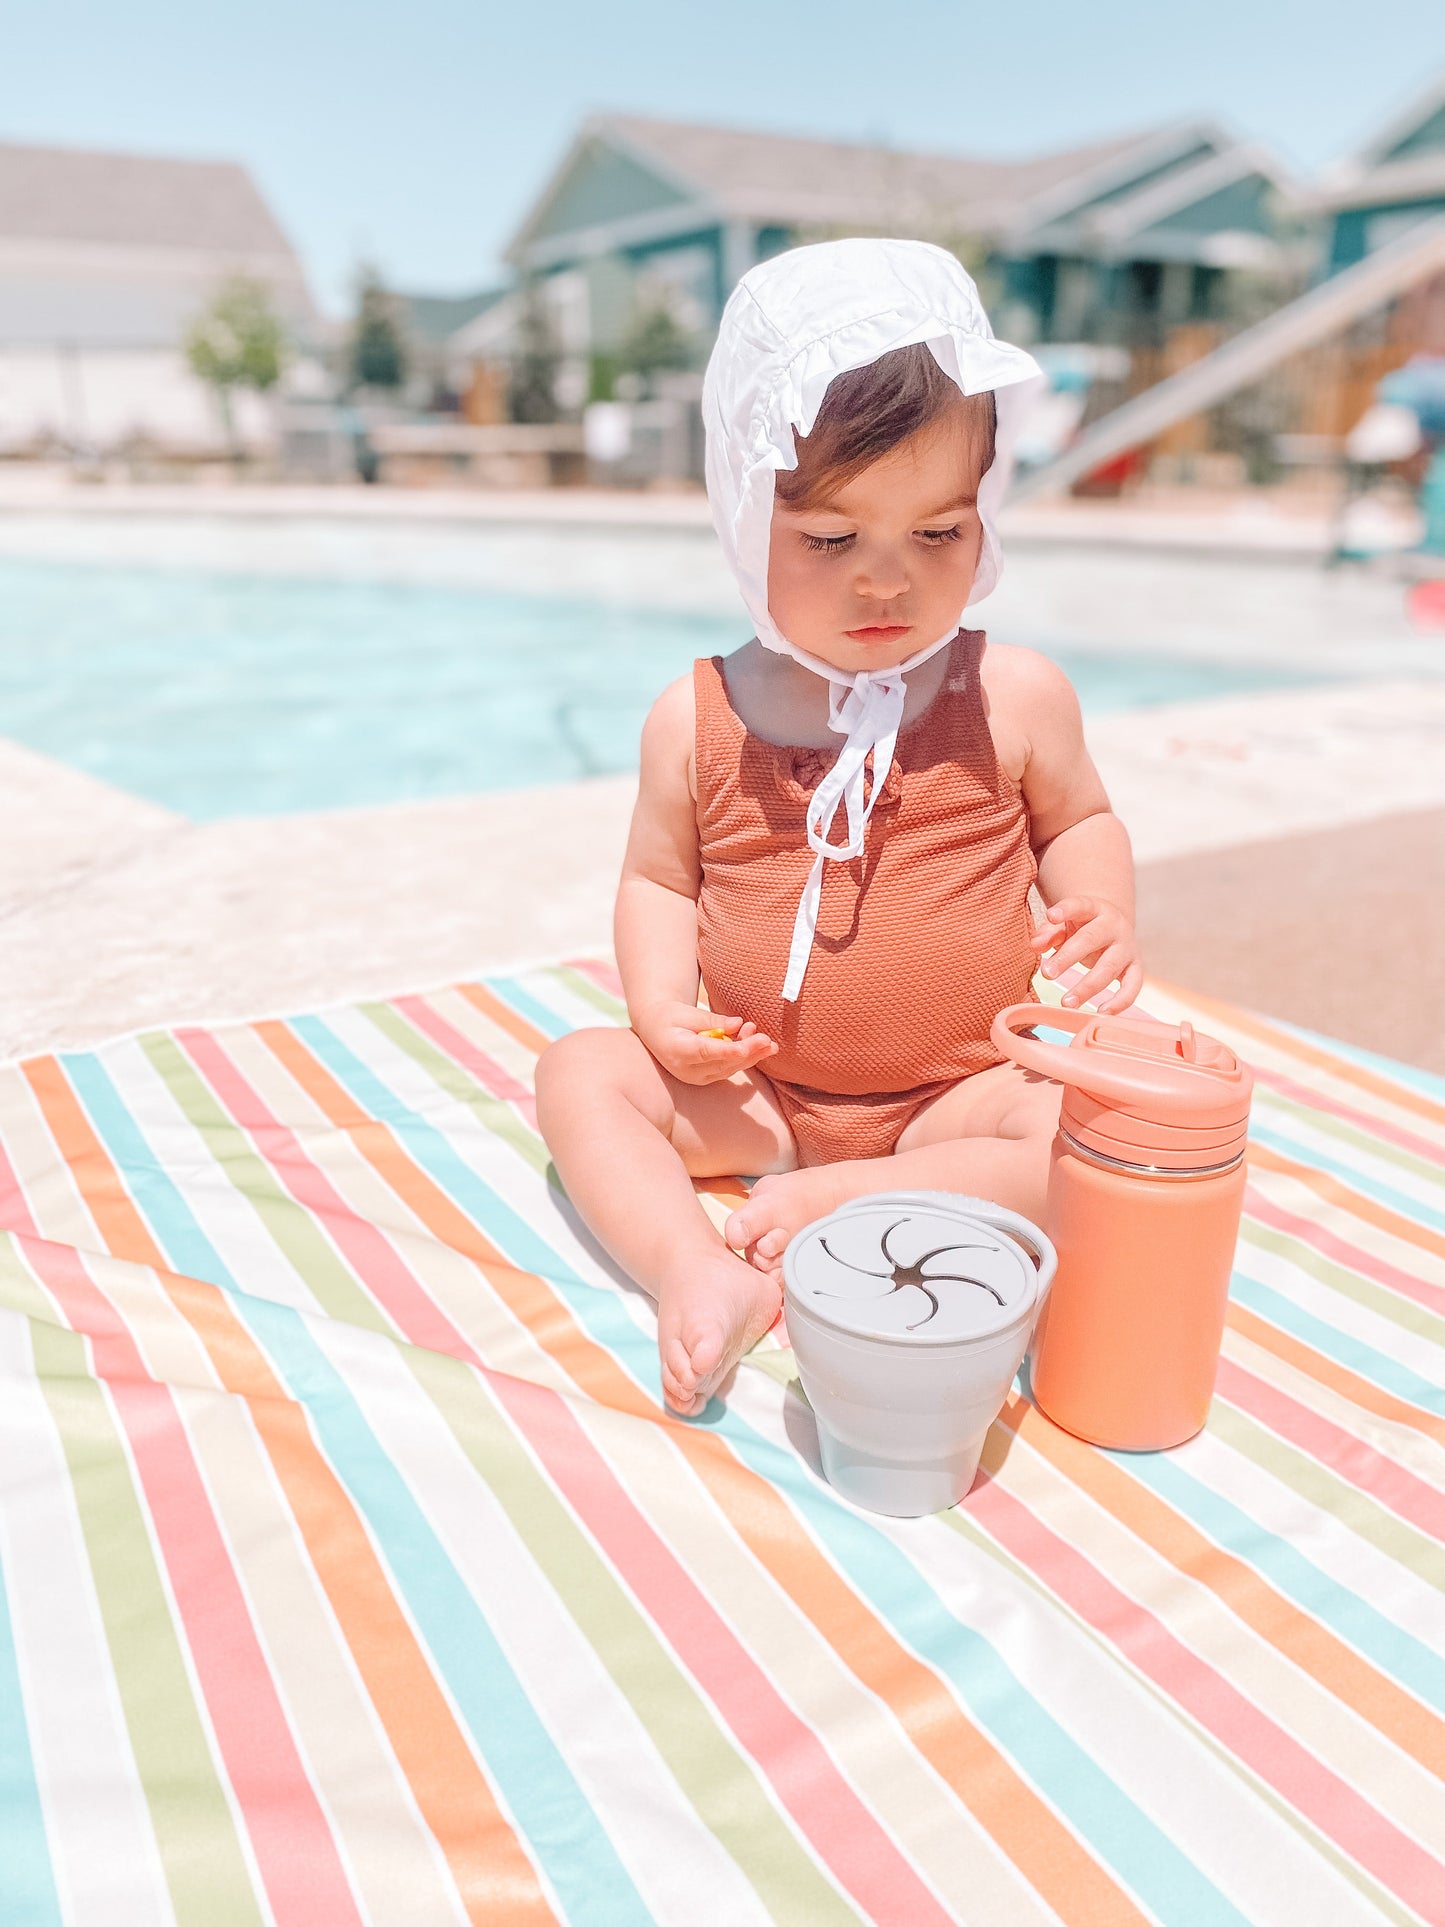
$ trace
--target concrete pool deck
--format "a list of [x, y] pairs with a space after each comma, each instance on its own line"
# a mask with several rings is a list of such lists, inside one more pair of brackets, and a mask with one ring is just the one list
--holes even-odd
[[[1445, 645], [1408, 630], [1399, 584], [1383, 571], [1321, 571], [1326, 521], [1227, 501], [1185, 512], [1125, 504], [1040, 505], [1015, 517], [1016, 564], [981, 615], [996, 638], [1045, 646], [1157, 650], [1343, 679], [1091, 718], [1088, 734], [1116, 806], [1135, 837], [1146, 964], [1159, 976], [1445, 1071], [1445, 1023], [1434, 1004], [1445, 881]], [[196, 824], [14, 744], [0, 742], [0, 808], [13, 833], [0, 844], [0, 1056], [87, 1043], [141, 1026], [301, 1009], [607, 946], [612, 892], [634, 790], [631, 777], [370, 808]], [[0, 477], [0, 554], [40, 560], [436, 580], [661, 608], [736, 611], [736, 593], [717, 556], [701, 497], [493, 497], [429, 491], [41, 488]]]
[[[149, 1024], [258, 1015], [359, 998], [608, 945], [612, 893], [635, 789], [631, 777], [355, 810], [194, 824], [12, 744], [0, 744], [0, 810], [27, 833], [7, 840], [0, 864], [0, 1056], [84, 1044]], [[1088, 732], [1113, 800], [1135, 838], [1146, 962], [1159, 976], [1445, 1071], [1445, 1030], [1427, 968], [1441, 953], [1445, 865], [1445, 682], [1398, 682], [1291, 690], [1100, 717]]]

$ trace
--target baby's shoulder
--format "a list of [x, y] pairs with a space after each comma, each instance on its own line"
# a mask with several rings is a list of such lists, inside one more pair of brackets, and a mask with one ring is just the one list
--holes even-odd
[[980, 665], [980, 679], [991, 704], [1003, 705], [1010, 711], [1037, 712], [1060, 709], [1077, 709], [1077, 697], [1069, 678], [1056, 662], [1043, 653], [1023, 646], [997, 643], [989, 640], [984, 648]]
[[979, 665], [986, 717], [998, 757], [1015, 782], [1021, 782], [1039, 744], [1078, 727], [1079, 710], [1076, 694], [1064, 671], [1046, 655], [1022, 646], [988, 642]]
[[643, 725], [640, 758], [642, 784], [646, 788], [669, 784], [681, 776], [690, 791], [694, 789], [694, 764], [696, 700], [693, 674], [689, 672], [668, 685], [655, 700]]

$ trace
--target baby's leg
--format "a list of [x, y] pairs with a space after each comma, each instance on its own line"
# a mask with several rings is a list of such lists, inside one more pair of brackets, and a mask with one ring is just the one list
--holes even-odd
[[663, 1389], [668, 1402], [684, 1415], [698, 1413], [740, 1356], [773, 1322], [780, 1305], [780, 1285], [730, 1252], [702, 1209], [691, 1178], [787, 1170], [796, 1159], [791, 1135], [765, 1083], [746, 1075], [705, 1086], [684, 1084], [666, 1073], [631, 1031], [596, 1029], [575, 1032], [552, 1045], [539, 1061], [536, 1087], [540, 1125], [568, 1195], [587, 1225], [613, 1258], [657, 1300]]
[[988, 1198], [1041, 1223], [1047, 1187], [1051, 1143], [1057, 1127], [1061, 1087], [1009, 1062], [959, 1081], [908, 1122], [892, 1156], [838, 1162], [762, 1179], [726, 1224], [727, 1243], [748, 1253], [756, 1266], [776, 1273], [789, 1238], [802, 1226], [852, 1198], [886, 1190], [941, 1189]]

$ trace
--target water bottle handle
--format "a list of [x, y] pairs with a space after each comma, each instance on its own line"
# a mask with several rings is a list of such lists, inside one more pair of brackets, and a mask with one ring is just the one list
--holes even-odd
[[998, 1013], [991, 1027], [991, 1040], [996, 1048], [1024, 1067], [1035, 1071], [1053, 1081], [1071, 1081], [1065, 1048], [1021, 1036], [1021, 1030], [1043, 1023], [1049, 1028], [1076, 1033], [1095, 1016], [1095, 1012], [1028, 1003], [1008, 1007]]
[[1099, 1101], [1118, 1105], [1137, 1113], [1143, 1111], [1160, 1122], [1191, 1121], [1199, 1106], [1199, 1086], [1189, 1081], [1195, 1074], [1193, 1030], [1188, 1036], [1189, 1058], [1121, 1058], [1113, 1053], [1077, 1050], [1020, 1036], [1019, 1030], [1037, 1024], [1074, 1033], [1099, 1019], [1097, 1012], [1034, 1004], [1005, 1007], [992, 1022], [990, 1039], [1001, 1053], [1050, 1080], [1077, 1088]]

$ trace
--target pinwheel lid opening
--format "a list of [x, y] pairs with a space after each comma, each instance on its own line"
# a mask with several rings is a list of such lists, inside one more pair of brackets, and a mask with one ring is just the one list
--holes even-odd
[[1040, 1287], [1033, 1260], [1012, 1237], [961, 1209], [886, 1195], [853, 1202], [807, 1228], [790, 1244], [785, 1262], [789, 1312], [795, 1305], [838, 1329], [900, 1342], [929, 1345], [985, 1337], [1005, 1331], [1032, 1315]]

